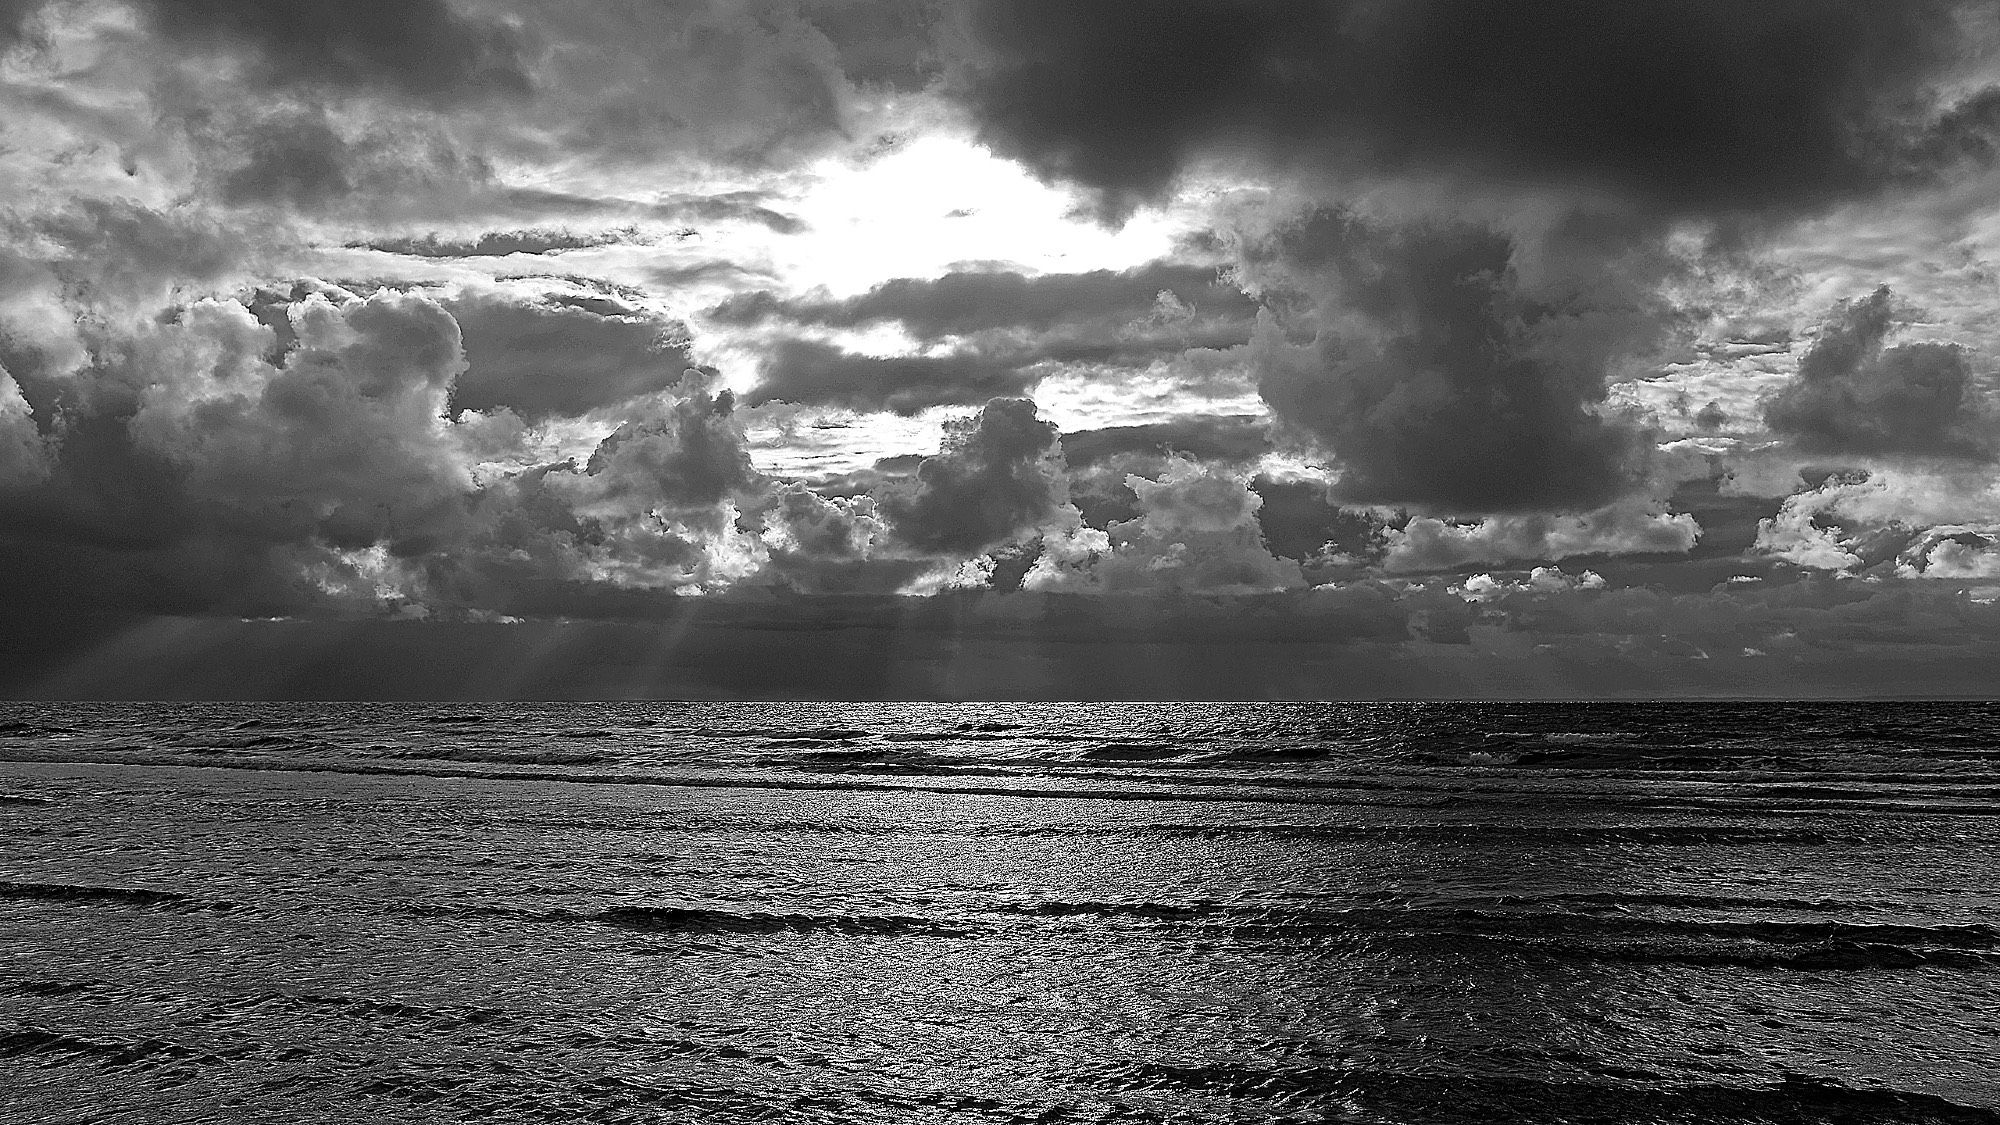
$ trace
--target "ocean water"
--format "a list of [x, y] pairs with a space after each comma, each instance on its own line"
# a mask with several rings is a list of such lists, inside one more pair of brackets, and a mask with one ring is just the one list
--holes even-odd
[[10, 705], [0, 721], [0, 1120], [31, 1122], [2000, 1122], [2000, 707], [1978, 704], [1768, 705]]

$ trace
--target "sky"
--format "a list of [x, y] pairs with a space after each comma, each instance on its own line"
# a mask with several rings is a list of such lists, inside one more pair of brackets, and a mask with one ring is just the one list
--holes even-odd
[[8, 579], [0, 690], [11, 695], [1257, 697], [1991, 694], [2000, 666], [2000, 12], [1981, 0], [1133, 0], [0, 0], [0, 563]]

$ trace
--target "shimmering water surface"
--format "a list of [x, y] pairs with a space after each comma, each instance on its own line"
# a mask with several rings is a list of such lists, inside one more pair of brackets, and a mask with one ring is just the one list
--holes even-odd
[[0, 724], [0, 1117], [33, 1122], [704, 1121], [2000, 1122], [2000, 707], [1981, 705], [628, 705], [132, 705], [5, 705]]

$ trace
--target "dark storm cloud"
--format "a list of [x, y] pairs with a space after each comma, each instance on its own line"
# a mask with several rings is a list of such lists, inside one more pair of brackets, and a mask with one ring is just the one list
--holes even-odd
[[26, 30], [27, 21], [41, 8], [44, 0], [0, 0], [0, 48], [22, 38]]
[[1936, 104], [1931, 84], [1964, 48], [1953, 19], [1956, 0], [1620, 0], [1477, 0], [1210, 0], [1138, 5], [1078, 4], [1065, 0], [979, 0], [967, 14], [981, 52], [959, 75], [955, 90], [980, 121], [983, 140], [1046, 174], [1099, 188], [1115, 207], [1160, 195], [1191, 160], [1210, 155], [1337, 171], [1465, 177], [1497, 184], [1598, 189], [1670, 214], [1781, 210], [1814, 205], [1929, 176], [1955, 160], [1990, 157], [1994, 123], [1988, 97], [1957, 110]]
[[745, 400], [751, 406], [777, 401], [817, 405], [833, 405], [859, 410], [890, 410], [907, 416], [934, 406], [978, 403], [997, 396], [1021, 394], [1040, 378], [1010, 357], [991, 357], [973, 352], [934, 357], [924, 356], [879, 357], [853, 353], [822, 342], [794, 338], [777, 341], [759, 367], [759, 382]]
[[1023, 536], [1051, 517], [1064, 501], [1066, 492], [1057, 441], [1057, 426], [1038, 417], [1033, 401], [1020, 398], [997, 398], [987, 403], [978, 414], [949, 423], [942, 452], [921, 462], [912, 488], [886, 495], [880, 504], [897, 538], [922, 552], [973, 554]]
[[559, 293], [527, 295], [506, 291], [474, 290], [443, 302], [462, 329], [467, 367], [452, 389], [452, 409], [486, 411], [506, 407], [530, 422], [581, 414], [675, 386], [691, 363], [686, 326], [608, 297]]
[[1796, 380], [1765, 405], [1765, 423], [1811, 452], [1900, 453], [1971, 456], [1985, 452], [1971, 430], [1981, 416], [1964, 350], [1955, 344], [1923, 343], [1884, 346], [1902, 315], [1886, 285], [1862, 300], [1841, 303], [1802, 359]]
[[1274, 555], [1303, 561], [1328, 551], [1357, 558], [1380, 554], [1384, 523], [1365, 512], [1353, 512], [1340, 505], [1323, 482], [1308, 480], [1281, 480], [1261, 475], [1250, 481], [1250, 489], [1263, 500], [1256, 513], [1263, 537]]
[[938, 6], [934, 0], [814, 0], [803, 8], [804, 17], [834, 44], [841, 70], [854, 82], [886, 85], [901, 90], [919, 90], [936, 72], [935, 27], [938, 21]]
[[1175, 451], [1202, 461], [1246, 462], [1272, 449], [1265, 422], [1252, 416], [1183, 416], [1169, 421], [1064, 433], [1060, 439], [1065, 460], [1071, 467], [1082, 468], [1119, 455], [1137, 453], [1160, 456]]
[[268, 120], [244, 136], [243, 163], [222, 179], [222, 198], [230, 204], [281, 203], [304, 209], [315, 209], [345, 198], [356, 188], [349, 169], [355, 158], [351, 146], [322, 119], [303, 114]]
[[349, 212], [375, 221], [399, 213], [434, 213], [445, 207], [465, 208], [494, 202], [493, 170], [484, 157], [466, 151], [442, 133], [400, 129], [338, 129], [325, 109], [288, 107], [267, 112], [229, 128], [203, 133], [204, 160], [216, 169], [218, 195], [231, 206], [279, 206], [305, 213]]
[[421, 98], [453, 98], [487, 91], [519, 96], [530, 88], [520, 36], [503, 24], [467, 17], [445, 0], [219, 0], [154, 0], [146, 6], [154, 25], [169, 38], [186, 44], [226, 46], [247, 52], [259, 62], [261, 79], [274, 86], [308, 83], [350, 88], [378, 87]]
[[427, 233], [421, 236], [377, 239], [366, 242], [349, 243], [349, 247], [427, 258], [503, 257], [515, 254], [541, 255], [608, 246], [638, 240], [634, 229], [581, 232], [558, 229], [529, 229], [488, 231], [474, 236], [456, 237]]
[[1343, 461], [1341, 493], [1363, 503], [1404, 503], [1467, 511], [1593, 506], [1631, 489], [1639, 481], [1646, 444], [1639, 433], [1592, 410], [1604, 399], [1607, 362], [1653, 327], [1644, 313], [1595, 305], [1593, 293], [1528, 293], [1513, 269], [1514, 244], [1507, 235], [1479, 226], [1446, 221], [1398, 227], [1376, 225], [1339, 210], [1321, 210], [1277, 236], [1273, 252], [1320, 279], [1346, 322], [1337, 330], [1324, 328], [1311, 346], [1293, 346], [1269, 325], [1253, 346], [1261, 392], [1281, 421], [1316, 438]]
[[935, 279], [896, 278], [849, 299], [785, 300], [768, 291], [740, 294], [709, 310], [710, 317], [727, 324], [752, 324], [775, 318], [833, 327], [849, 327], [894, 320], [918, 338], [931, 339], [1004, 328], [1042, 329], [1142, 318], [1155, 311], [1161, 292], [1171, 292], [1196, 316], [1249, 318], [1256, 306], [1235, 287], [1221, 282], [1213, 268], [1156, 262], [1130, 270], [1030, 276], [1015, 272], [954, 272]]

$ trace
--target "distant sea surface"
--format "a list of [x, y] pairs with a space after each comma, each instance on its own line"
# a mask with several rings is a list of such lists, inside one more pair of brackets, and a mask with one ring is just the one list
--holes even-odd
[[1844, 705], [334, 705], [0, 704], [0, 1120], [30, 1122], [1567, 1122], [2000, 1123], [2000, 705]]

